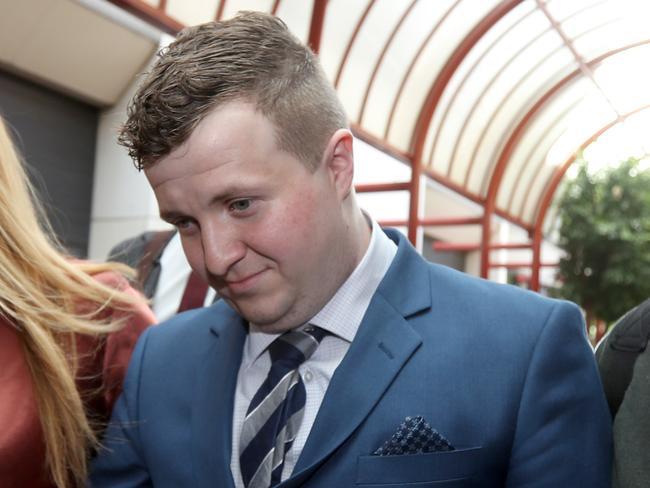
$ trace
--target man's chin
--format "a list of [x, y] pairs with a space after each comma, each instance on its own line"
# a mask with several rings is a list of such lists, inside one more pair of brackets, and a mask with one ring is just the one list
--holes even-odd
[[290, 325], [284, 325], [285, 321], [283, 319], [286, 314], [275, 311], [274, 312], [261, 310], [261, 306], [257, 306], [253, 303], [244, 303], [240, 300], [236, 300], [226, 297], [222, 297], [224, 301], [240, 315], [250, 323], [253, 324], [262, 331], [270, 333], [276, 333], [283, 332], [292, 328]]
[[271, 334], [282, 333], [302, 325], [305, 321], [294, 320], [285, 313], [262, 313], [258, 308], [254, 310], [248, 310], [245, 308], [236, 310], [250, 323], [262, 332]]
[[277, 323], [269, 324], [261, 324], [251, 321], [250, 323], [252, 324], [260, 331], [267, 334], [280, 334], [288, 331], [298, 326], [295, 325], [291, 326], [286, 324]]
[[282, 333], [300, 326], [309, 320], [312, 316], [305, 310], [301, 314], [294, 301], [278, 295], [269, 296], [260, 294], [254, 297], [238, 297], [234, 299], [227, 296], [222, 297], [235, 311], [250, 323], [260, 330], [266, 333]]

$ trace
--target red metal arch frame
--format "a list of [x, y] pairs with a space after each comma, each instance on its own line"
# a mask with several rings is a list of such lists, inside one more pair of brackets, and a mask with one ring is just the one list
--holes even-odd
[[431, 29], [427, 35], [422, 41], [405, 72], [402, 78], [398, 89], [395, 94], [384, 132], [384, 138], [388, 141], [388, 136], [390, 131], [398, 104], [407, 82], [414, 68], [428, 44], [444, 22], [451, 14], [458, 5], [460, 4], [461, 0], [456, 0], [438, 20]]
[[161, 1], [158, 7], [154, 7], [142, 0], [108, 0], [112, 3], [151, 24], [165, 32], [172, 35], [176, 35], [181, 30], [186, 26], [165, 13], [166, 1]]
[[360, 17], [354, 30], [349, 40], [340, 63], [333, 83], [335, 88], [338, 88], [343, 71], [347, 63], [348, 58], [353, 46], [364, 23], [370, 11], [375, 4], [376, 0], [370, 0], [367, 5], [364, 11]]
[[[507, 35], [520, 23], [535, 12], [534, 9], [526, 13], [511, 26], [498, 36], [485, 50], [468, 71], [456, 90], [451, 97], [440, 119], [440, 127], [443, 127], [450, 112], [463, 87], [470, 78], [470, 76], [483, 60], [488, 53]], [[468, 122], [491, 86], [495, 83], [500, 73], [531, 43], [537, 40], [542, 35], [540, 34], [528, 43], [520, 48], [501, 68], [484, 87], [475, 104], [471, 108], [463, 124], [461, 124], [461, 130], [456, 139], [456, 143], [452, 151], [446, 175], [450, 179], [453, 170], [453, 166], [461, 139], [463, 138], [464, 130], [467, 126]], [[427, 166], [432, 167], [434, 154], [437, 147], [441, 131], [437, 131], [434, 136], [427, 160]], [[467, 188], [467, 182], [465, 182], [463, 187]]]
[[412, 138], [411, 151], [414, 157], [412, 163], [411, 192], [409, 207], [409, 217], [408, 238], [414, 244], [417, 240], [417, 224], [419, 217], [418, 209], [420, 192], [419, 184], [422, 173], [422, 165], [425, 139], [435, 111], [442, 95], [453, 75], [467, 55], [483, 36], [487, 32], [502, 18], [518, 5], [523, 0], [504, 0], [498, 5], [476, 25], [458, 46], [447, 61], [428, 92], [426, 99], [415, 126], [415, 130]]
[[314, 0], [309, 35], [308, 40], [308, 44], [315, 53], [319, 53], [322, 32], [328, 0]]
[[[607, 131], [622, 121], [616, 119], [603, 127], [582, 143], [566, 161], [562, 165], [557, 167], [544, 192], [538, 210], [534, 225], [533, 240], [533, 263], [531, 281], [531, 288], [537, 291], [539, 290], [539, 264], [541, 260], [541, 244], [543, 237], [543, 227], [546, 216], [549, 209], [561, 182], [570, 166], [575, 162], [579, 153], [585, 149]], [[646, 110], [650, 110], [650, 104], [648, 104], [622, 115], [623, 120]]]
[[[168, 34], [175, 35], [186, 26], [166, 13], [167, 0], [160, 0], [157, 8], [142, 0], [109, 0], [110, 2], [153, 25], [159, 28]], [[319, 49], [326, 8], [329, 0], [314, 0], [308, 42], [310, 46], [316, 53]], [[215, 12], [214, 20], [220, 20], [223, 16], [227, 0], [221, 0]], [[281, 0], [275, 0], [270, 13], [275, 14], [279, 7]]]
[[[480, 148], [490, 128], [504, 106], [504, 104], [500, 104], [497, 110], [491, 114], [490, 120], [484, 127], [475, 145], [470, 159], [468, 168], [465, 173], [465, 178], [463, 184], [464, 189], [469, 186], [469, 178]], [[472, 109], [466, 118], [463, 128], [456, 141], [460, 141], [464, 132], [464, 128], [469, 125], [469, 121], [481, 101], [487, 94], [492, 85], [500, 78], [498, 72], [486, 85], [480, 95]], [[555, 49], [547, 53], [544, 57], [540, 58], [534, 66], [519, 80], [518, 85], [520, 85], [529, 79], [542, 64], [565, 48], [561, 45]], [[532, 44], [545, 34], [551, 31], [553, 27], [549, 27], [549, 29], [544, 31], [527, 43], [512, 56], [503, 67], [503, 70], [508, 66]], [[600, 28], [610, 23], [606, 21], [604, 24], [600, 24], [580, 34], [578, 38]], [[456, 159], [458, 148], [456, 145], [451, 157], [452, 161]], [[572, 17], [567, 17], [566, 20]]]
[[219, 5], [216, 11], [215, 16], [215, 20], [218, 21], [222, 19], [223, 15], [223, 14], [227, 0], [220, 0]]
[[[430, 87], [417, 119], [409, 150], [405, 152], [391, 147], [389, 143], [366, 133], [357, 126], [355, 133], [388, 152], [408, 160], [412, 168], [411, 181], [407, 183], [410, 194], [408, 225], [408, 238], [415, 243], [419, 226], [442, 225], [438, 219], [420, 219], [418, 213], [420, 177], [424, 174], [466, 197], [484, 205], [484, 214], [480, 219], [483, 230], [483, 241], [481, 245], [481, 275], [486, 276], [489, 265], [490, 235], [490, 220], [493, 215], [499, 215], [524, 228], [531, 228], [525, 222], [496, 208], [495, 202], [505, 169], [515, 148], [520, 141], [528, 124], [542, 107], [562, 88], [580, 75], [580, 68], [571, 73], [545, 93], [522, 118], [505, 143], [496, 163], [485, 199], [471, 194], [445, 177], [423, 167], [423, 152], [428, 130], [443, 93], [455, 73], [468, 54], [484, 35], [502, 18], [524, 0], [503, 0], [478, 22], [453, 52]], [[142, 0], [108, 0], [112, 3], [128, 11], [170, 34], [175, 35], [185, 26], [166, 13], [166, 0], [160, 0], [158, 6], [154, 7]], [[533, 230], [533, 286], [538, 287], [543, 222], [557, 187], [573, 158], [557, 170], [546, 189], [539, 206]], [[328, 0], [314, 0], [308, 42], [314, 51], [318, 53]], [[360, 29], [375, 1], [370, 0], [359, 20], [341, 61], [336, 79], [338, 83], [351, 49]], [[590, 67], [617, 53], [642, 45], [650, 43], [649, 39], [610, 51], [582, 65]], [[388, 132], [400, 93], [423, 47], [421, 46], [406, 74], [395, 99], [386, 130]], [[360, 191], [389, 191], [406, 188], [406, 182], [364, 188], [360, 187]], [[222, 17], [227, 0], [221, 0], [215, 13], [217, 19]], [[274, 0], [271, 13], [277, 12], [281, 0]], [[453, 222], [447, 221], [447, 225], [467, 225], [461, 219]], [[584, 147], [606, 130], [608, 126], [595, 135], [580, 148]], [[460, 0], [456, 0], [441, 21], [453, 10]], [[380, 62], [392, 39], [392, 35], [384, 47]], [[625, 116], [644, 110], [650, 107], [643, 107]], [[435, 32], [436, 26], [429, 37]]]
[[[352, 128], [356, 135], [387, 152], [409, 162], [413, 170], [410, 185], [411, 197], [409, 207], [408, 233], [411, 241], [415, 243], [420, 220], [418, 215], [416, 202], [419, 198], [419, 179], [422, 174], [426, 174], [434, 180], [446, 186], [473, 201], [482, 202], [445, 178], [432, 172], [422, 170], [422, 149], [431, 117], [446, 86], [463, 59], [487, 31], [499, 20], [524, 0], [504, 0], [479, 22], [459, 45], [449, 58], [438, 76], [432, 85], [417, 121], [411, 146], [414, 150], [405, 152], [395, 148], [385, 141], [373, 136], [357, 126]], [[108, 0], [168, 33], [174, 35], [186, 26], [165, 13], [165, 2], [160, 3], [157, 8], [141, 0]], [[309, 43], [315, 51], [318, 51], [328, 0], [314, 0], [309, 37]], [[376, 0], [370, 0], [359, 20], [342, 59], [335, 83], [339, 80], [353, 44], [363, 23]], [[432, 30], [427, 38], [431, 38], [443, 20], [447, 18], [461, 0], [456, 0]], [[225, 10], [226, 0], [221, 0], [215, 13], [215, 18], [220, 20]], [[420, 53], [427, 44], [425, 40], [408, 69], [402, 84], [404, 84]], [[522, 224], [512, 217], [501, 212], [496, 212], [517, 225]], [[280, 0], [276, 0], [271, 9], [277, 11]], [[387, 128], [392, 120], [393, 107]], [[393, 105], [400, 97], [398, 92]]]
[[[483, 222], [483, 241], [484, 245], [481, 251], [481, 277], [487, 277], [489, 268], [489, 247], [491, 219], [495, 213], [496, 199], [506, 167], [515, 148], [522, 138], [529, 123], [534, 117], [560, 90], [578, 78], [582, 73], [582, 69], [578, 68], [566, 76], [547, 91], [522, 118], [506, 142], [497, 162], [490, 181], [485, 202]], [[591, 68], [606, 59], [622, 52], [650, 43], [650, 38], [609, 51], [593, 59], [585, 64]], [[538, 245], [542, 246], [540, 241]]]
[[[526, 189], [523, 194], [525, 196], [519, 206], [519, 210], [517, 213], [513, 207], [514, 199], [516, 195], [515, 191], [510, 192], [507, 204], [505, 210], [509, 213], [517, 215], [522, 219], [522, 209], [525, 208], [526, 197], [531, 191], [537, 176], [543, 165], [543, 157], [541, 161], [536, 161], [533, 157], [536, 151], [541, 145], [557, 127], [580, 102], [580, 100], [575, 100], [564, 108], [555, 118], [552, 124], [549, 124], [545, 130], [537, 138], [537, 142], [531, 145], [531, 148], [523, 159], [523, 162], [518, 169], [515, 181], [521, 182], [526, 169], [535, 168], [530, 171], [531, 175], [526, 186]], [[548, 147], [546, 147], [544, 152], [547, 152]], [[537, 164], [531, 164], [533, 160]]]
[[405, 10], [393, 29], [385, 42], [378, 59], [375, 65], [364, 94], [361, 106], [357, 120], [363, 125], [363, 119], [368, 99], [378, 72], [389, 49], [396, 35], [419, 0], [412, 0], [410, 5]]

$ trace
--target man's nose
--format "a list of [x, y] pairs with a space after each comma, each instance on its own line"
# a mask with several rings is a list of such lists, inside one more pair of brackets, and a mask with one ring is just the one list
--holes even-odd
[[245, 245], [239, 237], [236, 232], [231, 229], [210, 227], [202, 231], [202, 242], [204, 259], [206, 270], [209, 274], [220, 277], [225, 277], [230, 268], [244, 257], [246, 250]]

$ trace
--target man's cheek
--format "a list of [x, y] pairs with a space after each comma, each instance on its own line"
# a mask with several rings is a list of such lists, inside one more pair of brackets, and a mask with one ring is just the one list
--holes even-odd
[[207, 280], [207, 274], [204, 256], [202, 249], [196, 249], [192, 246], [193, 247], [185, 247], [184, 250], [189, 264], [191, 268], [203, 278]]

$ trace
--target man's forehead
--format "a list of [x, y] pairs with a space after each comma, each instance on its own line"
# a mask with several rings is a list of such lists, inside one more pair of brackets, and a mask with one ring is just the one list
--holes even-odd
[[[196, 174], [212, 169], [216, 166], [239, 158], [241, 152], [276, 150], [274, 125], [249, 102], [239, 100], [235, 100], [218, 107], [209, 112], [196, 126], [187, 139], [168, 154], [162, 157], [145, 169], [145, 173], [153, 187], [165, 180], [181, 177], [191, 173]], [[255, 138], [255, 144], [252, 144], [251, 138]]]
[[144, 170], [145, 175], [153, 189], [155, 190], [161, 185], [169, 181], [180, 178], [186, 175], [188, 171], [187, 165], [184, 165], [179, 156], [175, 156], [173, 150], [172, 153], [159, 159]]
[[225, 165], [237, 159], [236, 151], [236, 147], [215, 149], [214, 146], [208, 145], [189, 146], [184, 144], [159, 160], [144, 171], [147, 178], [154, 189], [158, 186], [169, 181], [190, 176], [194, 176], [207, 173]]

